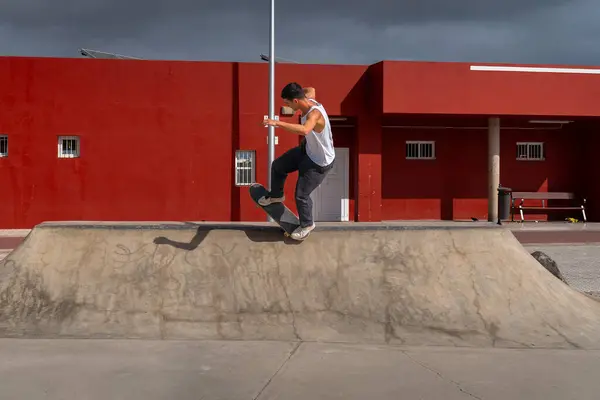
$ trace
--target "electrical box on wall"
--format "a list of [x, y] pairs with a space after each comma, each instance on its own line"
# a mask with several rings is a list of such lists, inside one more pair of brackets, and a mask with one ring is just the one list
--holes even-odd
[[[275, 145], [278, 145], [278, 138], [279, 137], [275, 136]], [[277, 115], [275, 115], [274, 118], [274, 120], [279, 120], [279, 116]], [[265, 115], [264, 118], [264, 120], [266, 120], [268, 119], [268, 115]], [[267, 144], [269, 144], [268, 135], [267, 137]]]

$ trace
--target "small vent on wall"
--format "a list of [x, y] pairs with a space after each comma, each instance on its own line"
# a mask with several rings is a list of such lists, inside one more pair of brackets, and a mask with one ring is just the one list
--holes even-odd
[[8, 157], [8, 136], [6, 135], [0, 135], [0, 157]]
[[435, 141], [406, 141], [406, 159], [426, 159], [430, 160], [435, 159]]
[[544, 143], [538, 142], [518, 142], [516, 147], [517, 152], [516, 156], [517, 160], [529, 161], [533, 160], [536, 161], [545, 160], [544, 147]]
[[80, 156], [80, 148], [79, 137], [75, 136], [58, 136], [58, 158], [76, 158]]

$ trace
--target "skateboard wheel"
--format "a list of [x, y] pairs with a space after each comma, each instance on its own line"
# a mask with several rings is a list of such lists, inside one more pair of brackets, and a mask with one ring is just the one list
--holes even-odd
[[284, 236], [286, 237], [290, 237], [290, 234], [288, 232], [284, 232]]

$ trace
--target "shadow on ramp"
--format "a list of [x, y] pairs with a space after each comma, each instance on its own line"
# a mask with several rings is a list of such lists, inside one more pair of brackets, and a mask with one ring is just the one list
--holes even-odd
[[170, 239], [164, 236], [156, 237], [153, 241], [154, 244], [161, 245], [167, 245], [181, 250], [192, 251], [198, 248], [207, 237], [211, 231], [218, 230], [228, 230], [243, 231], [247, 238], [251, 241], [257, 243], [273, 243], [282, 242], [288, 245], [298, 245], [304, 243], [285, 236], [282, 228], [276, 227], [231, 226], [229, 225], [207, 227], [197, 224], [186, 222], [186, 225], [197, 226], [196, 234], [190, 242], [181, 242]]
[[199, 247], [202, 242], [204, 241], [210, 230], [204, 230], [198, 229], [197, 232], [190, 242], [181, 242], [175, 241], [163, 236], [156, 237], [153, 242], [158, 245], [167, 245], [179, 249], [188, 251], [192, 251]]

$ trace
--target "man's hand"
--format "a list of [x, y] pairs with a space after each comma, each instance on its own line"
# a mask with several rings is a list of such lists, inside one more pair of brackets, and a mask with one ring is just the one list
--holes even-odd
[[321, 114], [318, 110], [314, 110], [309, 113], [306, 121], [304, 125], [300, 124], [296, 124], [275, 120], [267, 119], [263, 121], [264, 126], [269, 126], [280, 127], [285, 129], [290, 132], [303, 136], [308, 135], [315, 127], [318, 121]]
[[272, 126], [277, 127], [279, 122], [278, 120], [266, 119], [263, 121], [263, 125], [266, 126]]

